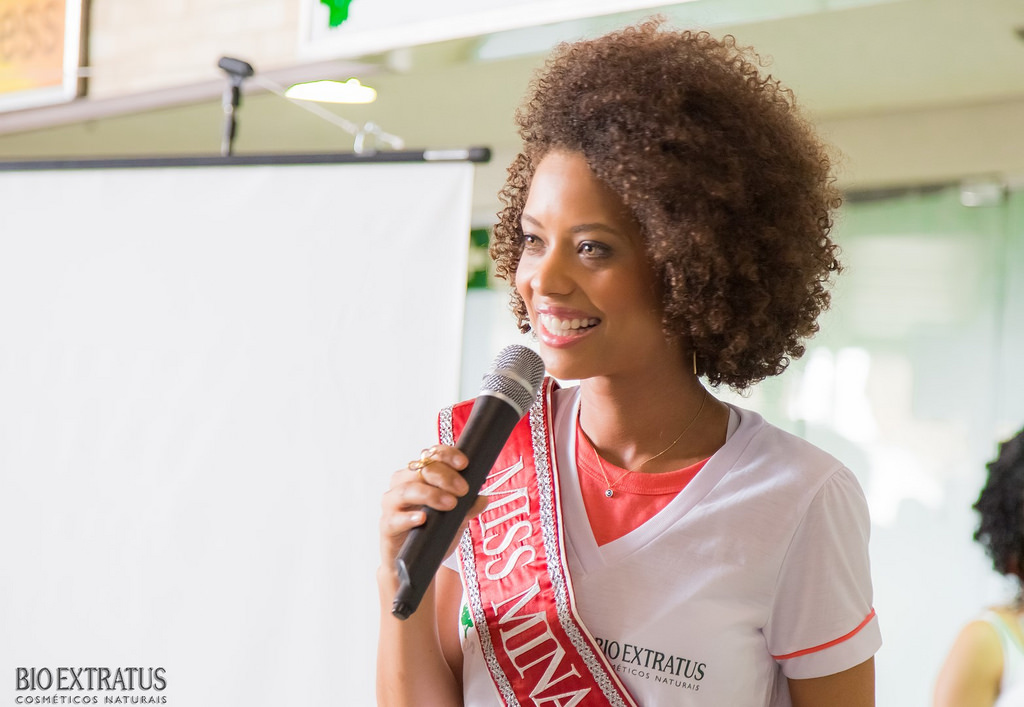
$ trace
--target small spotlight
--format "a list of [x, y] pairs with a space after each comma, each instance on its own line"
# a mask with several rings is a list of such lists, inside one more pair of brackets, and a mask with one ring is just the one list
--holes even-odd
[[344, 82], [328, 80], [315, 81], [296, 84], [290, 87], [285, 93], [286, 98], [331, 103], [358, 104], [364, 104], [371, 103], [376, 100], [377, 92], [372, 88], [361, 84], [358, 79], [352, 78]]

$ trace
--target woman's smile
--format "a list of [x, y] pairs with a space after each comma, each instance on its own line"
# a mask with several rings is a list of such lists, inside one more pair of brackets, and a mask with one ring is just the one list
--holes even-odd
[[600, 325], [601, 320], [578, 311], [559, 309], [537, 310], [535, 325], [537, 335], [544, 344], [554, 347], [570, 346]]

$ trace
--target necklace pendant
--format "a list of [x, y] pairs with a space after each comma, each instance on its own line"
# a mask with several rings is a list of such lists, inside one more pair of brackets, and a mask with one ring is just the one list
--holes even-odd
[[613, 497], [613, 491], [611, 488], [607, 488], [605, 492], [605, 496], [609, 498]]

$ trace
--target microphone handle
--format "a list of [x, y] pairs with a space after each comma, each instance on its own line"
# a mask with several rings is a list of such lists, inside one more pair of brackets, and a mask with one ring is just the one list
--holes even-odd
[[481, 395], [476, 400], [468, 421], [456, 445], [467, 457], [469, 465], [461, 472], [469, 486], [469, 491], [459, 499], [453, 510], [439, 511], [424, 506], [427, 521], [410, 531], [395, 561], [401, 584], [394, 599], [392, 614], [401, 619], [406, 619], [417, 609], [423, 596], [445, 558], [459, 528], [476, 499], [485, 480], [513, 429], [522, 416], [508, 402], [489, 395]]

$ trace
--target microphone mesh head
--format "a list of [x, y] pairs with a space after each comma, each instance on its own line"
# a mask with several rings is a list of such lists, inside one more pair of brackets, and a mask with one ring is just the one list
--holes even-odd
[[538, 354], [525, 346], [514, 344], [502, 350], [494, 360], [491, 371], [485, 376], [481, 389], [481, 394], [496, 394], [506, 399], [515, 406], [521, 415], [529, 409], [537, 395], [543, 379], [545, 371], [543, 362]]

